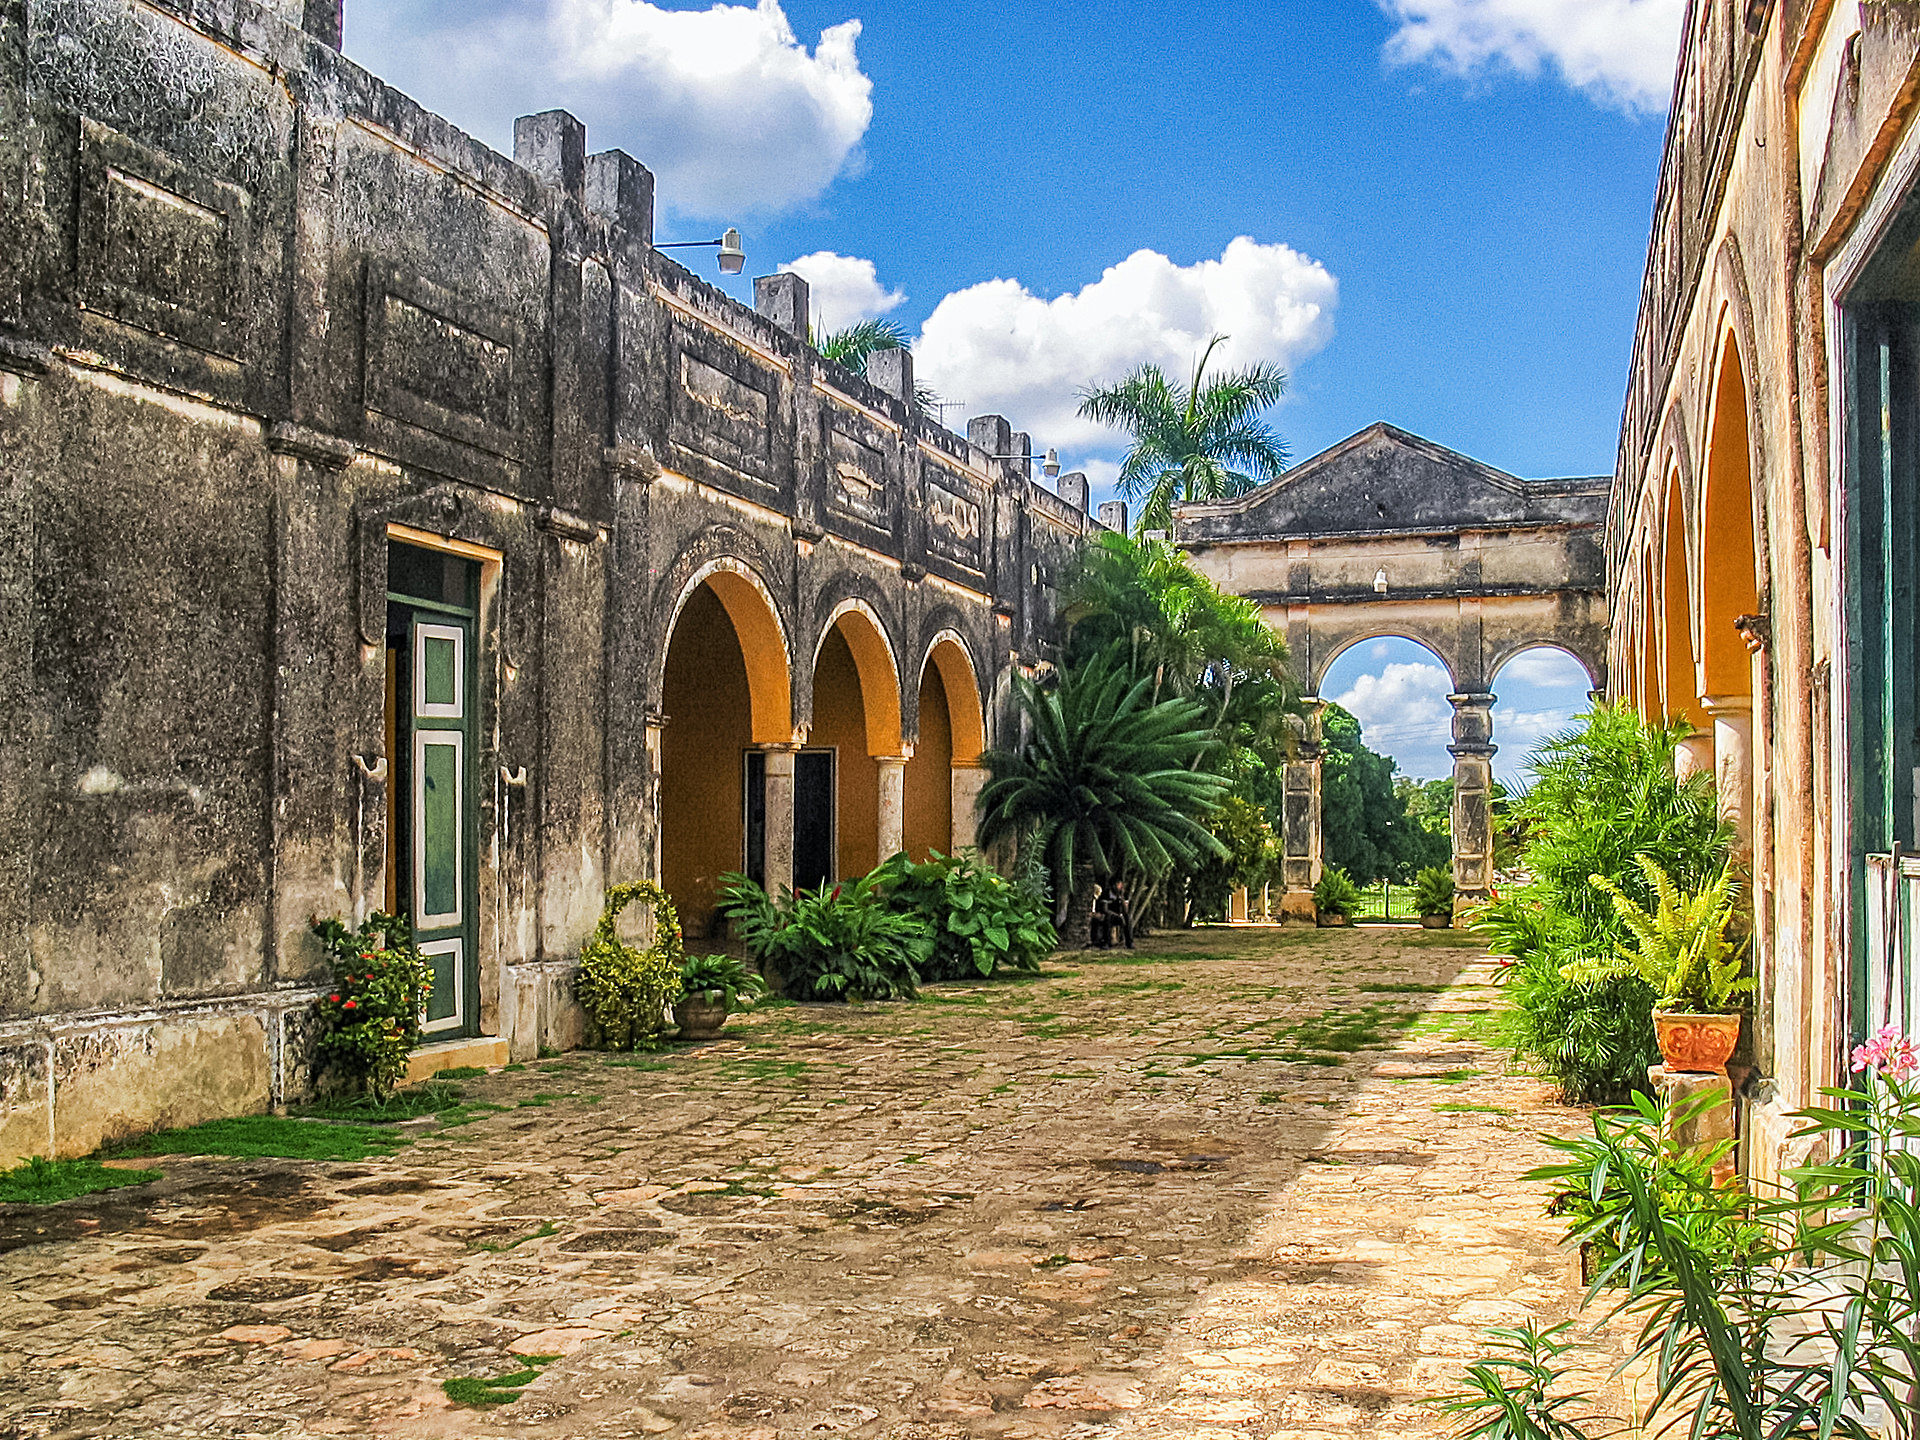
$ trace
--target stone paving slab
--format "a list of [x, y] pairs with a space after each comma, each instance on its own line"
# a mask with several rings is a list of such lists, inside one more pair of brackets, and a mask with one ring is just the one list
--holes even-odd
[[[732, 1022], [724, 1040], [659, 1057], [577, 1055], [464, 1083], [469, 1096], [509, 1108], [423, 1137], [391, 1158], [354, 1164], [169, 1159], [163, 1181], [40, 1209], [0, 1206], [0, 1440], [63, 1436], [786, 1437], [1290, 1437], [1446, 1433], [1422, 1398], [1452, 1387], [1483, 1326], [1571, 1313], [1573, 1271], [1522, 1172], [1549, 1154], [1535, 1135], [1586, 1125], [1489, 1047], [1488, 967], [1452, 935], [1384, 928], [1326, 932], [1240, 927], [1156, 938], [1120, 962], [1060, 956], [1028, 983], [935, 987], [917, 1004], [782, 1007]], [[525, 1356], [549, 1357], [516, 1402], [481, 1409], [452, 1402], [442, 1382], [525, 1369]]]

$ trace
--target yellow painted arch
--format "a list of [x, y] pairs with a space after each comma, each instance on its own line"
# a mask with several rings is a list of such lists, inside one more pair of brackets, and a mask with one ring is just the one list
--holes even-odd
[[856, 598], [843, 601], [831, 612], [815, 647], [816, 669], [819, 652], [829, 635], [838, 627], [850, 650], [860, 681], [868, 751], [870, 756], [898, 756], [904, 753], [898, 669], [893, 650], [882, 624], [867, 603]]
[[930, 643], [922, 668], [922, 676], [929, 664], [938, 671], [946, 693], [952, 734], [952, 763], [956, 766], [975, 766], [986, 744], [984, 718], [977, 675], [972, 659], [963, 639], [953, 630], [942, 630]]
[[[786, 635], [771, 596], [761, 579], [744, 563], [725, 556], [701, 567], [683, 586], [674, 606], [674, 625], [689, 598], [703, 584], [711, 588], [727, 613], [744, 658], [749, 690], [751, 738], [755, 744], [785, 744], [794, 740], [791, 681]], [[673, 627], [668, 629], [670, 647]]]
[[1700, 564], [1703, 625], [1703, 693], [1710, 695], [1742, 695], [1751, 690], [1751, 663], [1742, 637], [1732, 628], [1735, 617], [1759, 611], [1756, 580], [1758, 537], [1753, 505], [1747, 388], [1742, 361], [1731, 329], [1724, 340], [1711, 417], [1701, 529]]

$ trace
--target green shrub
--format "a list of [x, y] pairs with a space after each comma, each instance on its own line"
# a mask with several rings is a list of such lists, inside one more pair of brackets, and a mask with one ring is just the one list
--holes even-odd
[[407, 921], [376, 910], [354, 931], [337, 919], [314, 920], [310, 926], [326, 948], [332, 973], [332, 990], [317, 1003], [321, 1031], [316, 1042], [316, 1082], [324, 1076], [353, 1090], [382, 1099], [405, 1077], [409, 1053], [421, 1040], [425, 1007], [432, 988], [431, 970], [415, 949]]
[[1571, 968], [1577, 978], [1602, 978], [1621, 973], [1636, 974], [1655, 989], [1657, 1009], [1698, 1014], [1726, 1014], [1736, 1009], [1735, 996], [1753, 989], [1753, 981], [1742, 976], [1741, 954], [1725, 935], [1735, 909], [1733, 872], [1725, 867], [1699, 890], [1682, 894], [1664, 872], [1646, 856], [1637, 856], [1638, 863], [1660, 899], [1657, 909], [1650, 914], [1605, 876], [1593, 875], [1592, 882], [1610, 896], [1617, 913], [1634, 935], [1633, 949], [1622, 947], [1604, 960], [1578, 962]]
[[1529, 877], [1475, 912], [1475, 924], [1495, 954], [1508, 957], [1509, 1009], [1502, 1025], [1509, 1044], [1558, 1080], [1566, 1099], [1575, 1103], [1612, 1102], [1645, 1085], [1646, 1068], [1659, 1058], [1651, 1017], [1654, 989], [1638, 976], [1605, 968], [1632, 934], [1610, 896], [1592, 883], [1594, 875], [1605, 876], [1641, 909], [1653, 909], [1658, 899], [1639, 858], [1644, 856], [1683, 889], [1701, 889], [1726, 863], [1729, 833], [1716, 814], [1712, 776], [1674, 777], [1674, 754], [1691, 727], [1645, 722], [1625, 705], [1598, 705], [1568, 730], [1549, 738], [1530, 756], [1531, 786], [1509, 803], [1512, 822], [1524, 839], [1518, 865]]
[[751, 1009], [756, 1000], [767, 993], [767, 986], [760, 976], [747, 968], [738, 958], [724, 955], [689, 956], [681, 964], [681, 982], [683, 995], [688, 998], [698, 998], [710, 1004], [723, 1003], [729, 1012]]
[[[589, 1042], [598, 1048], [628, 1051], [659, 1048], [666, 1029], [665, 1010], [681, 993], [682, 933], [674, 907], [665, 892], [653, 882], [639, 881], [610, 887], [593, 938], [583, 946], [575, 991], [589, 1020]], [[638, 898], [652, 905], [655, 919], [654, 941], [644, 948], [626, 944], [618, 938], [617, 919], [627, 905]]]
[[885, 861], [872, 874], [892, 909], [923, 919], [933, 936], [933, 951], [918, 968], [921, 980], [947, 980], [990, 976], [1002, 968], [1033, 972], [1054, 946], [1056, 936], [1044, 898], [1001, 875], [974, 854], [948, 856], [933, 850], [924, 862], [913, 862], [902, 852]]
[[1360, 890], [1342, 867], [1330, 864], [1325, 866], [1320, 880], [1314, 888], [1313, 896], [1316, 907], [1320, 913], [1350, 917], [1362, 898]]
[[919, 968], [933, 951], [934, 939], [930, 925], [920, 916], [889, 909], [875, 876], [775, 898], [745, 875], [734, 873], [721, 877], [721, 911], [738, 925], [740, 936], [763, 971], [776, 975], [788, 997], [806, 1000], [913, 998], [917, 991]]
[[1428, 867], [1417, 872], [1413, 889], [1413, 906], [1420, 916], [1451, 915], [1455, 891], [1454, 881], [1450, 870], [1439, 867]]

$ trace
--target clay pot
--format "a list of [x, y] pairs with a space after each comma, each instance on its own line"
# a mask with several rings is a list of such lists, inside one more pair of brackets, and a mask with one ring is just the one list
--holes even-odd
[[1347, 915], [1336, 912], [1321, 912], [1317, 918], [1317, 924], [1323, 928], [1335, 928], [1348, 926], [1351, 922]]
[[679, 1023], [679, 1036], [685, 1039], [709, 1039], [717, 1037], [721, 1032], [729, 1013], [724, 1001], [710, 1002], [695, 995], [688, 995], [674, 1003], [674, 1014]]
[[1451, 928], [1453, 921], [1451, 914], [1438, 914], [1422, 915], [1419, 920], [1422, 927], [1428, 929], [1436, 929]]
[[1660, 1051], [1666, 1068], [1671, 1071], [1702, 1073], [1722, 1073], [1738, 1042], [1742, 1023], [1741, 1014], [1699, 1014], [1656, 1010], [1653, 1014]]

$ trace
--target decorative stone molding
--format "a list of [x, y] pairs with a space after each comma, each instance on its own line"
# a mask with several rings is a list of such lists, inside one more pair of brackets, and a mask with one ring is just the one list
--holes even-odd
[[17, 337], [0, 335], [0, 370], [28, 377], [37, 377], [51, 372], [55, 362], [54, 354], [47, 346]]
[[618, 478], [649, 486], [661, 473], [661, 466], [651, 447], [644, 443], [634, 445], [610, 445], [603, 448], [603, 465]]
[[1758, 654], [1770, 647], [1771, 639], [1770, 617], [1764, 614], [1744, 614], [1734, 618], [1733, 626], [1741, 635], [1750, 654]]
[[341, 438], [288, 421], [279, 421], [271, 425], [267, 432], [266, 443], [270, 451], [333, 470], [341, 470], [352, 464], [359, 452], [355, 445]]
[[591, 543], [599, 534], [599, 527], [589, 520], [556, 506], [543, 506], [538, 513], [535, 521], [539, 528], [562, 539], [583, 543]]

